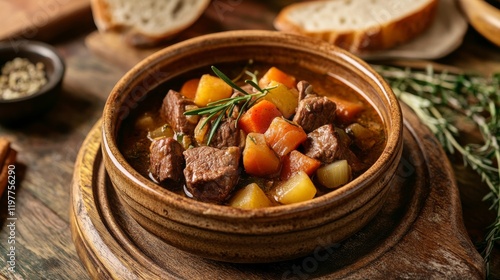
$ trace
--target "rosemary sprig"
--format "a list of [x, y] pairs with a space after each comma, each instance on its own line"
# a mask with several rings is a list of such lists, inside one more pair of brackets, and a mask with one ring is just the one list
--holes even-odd
[[[491, 209], [496, 211], [496, 218], [485, 238], [483, 256], [489, 273], [490, 255], [495, 242], [500, 239], [500, 101], [500, 73], [496, 74], [489, 78], [475, 75], [436, 73], [429, 66], [425, 72], [414, 71], [392, 67], [374, 65], [374, 67], [389, 83], [398, 97], [414, 110], [419, 118], [433, 133], [448, 153], [453, 154], [457, 152], [462, 156], [464, 164], [469, 166], [479, 175], [489, 188], [489, 192], [483, 199], [491, 202]], [[484, 141], [480, 144], [467, 143], [462, 146], [457, 139], [459, 130], [453, 125], [453, 115], [460, 115], [476, 124]]]
[[210, 145], [212, 139], [224, 118], [228, 116], [232, 116], [236, 106], [243, 104], [239, 109], [236, 121], [236, 125], [244, 112], [254, 105], [257, 101], [266, 96], [269, 91], [276, 87], [267, 87], [263, 89], [258, 85], [256, 75], [247, 71], [244, 72], [252, 78], [251, 80], [245, 80], [245, 83], [250, 85], [258, 91], [255, 93], [249, 93], [239, 86], [218, 69], [214, 65], [210, 68], [217, 76], [234, 89], [242, 93], [242, 96], [236, 96], [222, 99], [209, 103], [204, 107], [187, 111], [183, 114], [188, 115], [207, 115], [207, 117], [202, 124], [203, 128], [210, 120], [215, 119], [211, 126], [207, 141], [207, 145]]

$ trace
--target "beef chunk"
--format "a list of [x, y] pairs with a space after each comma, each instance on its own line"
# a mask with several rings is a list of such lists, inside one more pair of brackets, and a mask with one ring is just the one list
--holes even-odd
[[304, 143], [304, 151], [306, 155], [312, 158], [319, 160], [324, 163], [329, 163], [333, 162], [336, 158], [338, 151], [340, 147], [339, 144], [340, 140], [338, 135], [334, 128], [332, 124], [328, 124], [320, 127], [313, 131], [308, 134], [307, 138]]
[[184, 164], [183, 149], [180, 143], [179, 143], [169, 136], [168, 138], [161, 138], [153, 140], [150, 146], [150, 167], [149, 169], [154, 179], [161, 183], [165, 183], [170, 184], [175, 187], [178, 187], [182, 185], [183, 177], [183, 168]]
[[369, 166], [369, 165], [364, 163], [347, 147], [342, 147], [339, 151], [338, 155], [338, 159], [346, 159], [351, 168], [353, 173], [356, 176], [360, 174], [366, 170]]
[[311, 85], [306, 81], [299, 81], [297, 84], [297, 88], [299, 93], [298, 100], [300, 101], [304, 99], [309, 95], [315, 95], [315, 93], [313, 91], [312, 85]]
[[[239, 87], [247, 93], [251, 94], [256, 92], [256, 90], [252, 85], [248, 84], [244, 84]], [[244, 96], [245, 94], [235, 89], [234, 88], [232, 97], [240, 96]]]
[[185, 98], [179, 93], [171, 89], [164, 98], [160, 113], [165, 122], [171, 125], [174, 130], [190, 136], [194, 135], [194, 130], [197, 124], [198, 118], [191, 116], [185, 116], [184, 114], [190, 107], [194, 107], [196, 105], [190, 100]]
[[245, 142], [245, 136], [242, 130], [237, 127], [235, 118], [227, 118], [222, 121], [218, 129], [211, 141], [210, 146], [217, 148], [224, 148], [234, 146], [241, 148], [244, 148]]
[[230, 147], [226, 149], [219, 149], [207, 146], [201, 146], [184, 151], [186, 166], [184, 170], [184, 174], [186, 181], [186, 188], [192, 194], [195, 199], [206, 202], [219, 203], [224, 202], [238, 182], [239, 174], [240, 148], [234, 147]]
[[343, 141], [333, 125], [329, 124], [320, 127], [308, 134], [308, 136], [304, 144], [304, 151], [307, 156], [320, 160], [323, 163], [330, 163], [337, 160], [346, 159], [352, 170], [355, 174], [359, 174], [367, 168], [367, 165], [360, 161], [356, 155], [350, 150], [345, 141]]
[[333, 123], [335, 118], [336, 110], [336, 104], [328, 98], [323, 96], [307, 95], [305, 99], [300, 100], [293, 121], [301, 125], [306, 132], [311, 132], [316, 129], [323, 125]]

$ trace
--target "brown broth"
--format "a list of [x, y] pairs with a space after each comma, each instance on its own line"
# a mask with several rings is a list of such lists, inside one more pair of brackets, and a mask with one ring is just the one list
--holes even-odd
[[[209, 67], [184, 74], [152, 90], [145, 99], [141, 101], [138, 105], [123, 122], [119, 131], [119, 141], [118, 146], [129, 164], [141, 174], [147, 178], [152, 178], [149, 174], [149, 148], [151, 141], [147, 138], [148, 130], [138, 128], [137, 123], [139, 119], [145, 115], [150, 115], [154, 121], [152, 127], [159, 127], [164, 124], [159, 116], [159, 111], [161, 107], [162, 101], [169, 89], [173, 89], [179, 91], [183, 83], [188, 80], [194, 78], [198, 78], [203, 74], [208, 73], [214, 75]], [[271, 65], [259, 63], [251, 65], [249, 69], [253, 72], [257, 71], [258, 77], [262, 76], [269, 67], [275, 66], [283, 71], [296, 77], [297, 81], [304, 80], [308, 81], [313, 87], [314, 91], [322, 95], [329, 96], [337, 96], [342, 99], [354, 102], [362, 102], [364, 109], [355, 121], [375, 132], [376, 132], [380, 140], [367, 154], [354, 148], [352, 149], [361, 161], [370, 165], [374, 163], [380, 155], [385, 145], [385, 134], [380, 117], [374, 108], [355, 90], [331, 75], [314, 73], [285, 65]], [[243, 62], [239, 64], [235, 63], [223, 65], [216, 66], [229, 77], [237, 77], [246, 64]], [[329, 191], [324, 188], [318, 187], [318, 195]], [[248, 179], [243, 172], [240, 185], [247, 181]], [[335, 123], [337, 127], [344, 128], [349, 124]], [[182, 189], [177, 191], [182, 193]]]

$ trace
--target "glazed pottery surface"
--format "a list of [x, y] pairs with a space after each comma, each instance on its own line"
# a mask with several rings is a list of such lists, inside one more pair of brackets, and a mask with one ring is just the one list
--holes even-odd
[[[329, 44], [300, 36], [268, 31], [231, 31], [203, 36], [188, 40], [166, 48], [148, 57], [128, 72], [117, 84], [109, 96], [103, 115], [103, 156], [105, 168], [127, 212], [144, 228], [169, 244], [191, 253], [212, 259], [233, 262], [271, 262], [294, 258], [308, 254], [345, 239], [361, 229], [377, 214], [383, 205], [401, 156], [402, 148], [402, 118], [399, 103], [388, 85], [364, 62], [351, 54]], [[323, 74], [333, 75], [365, 96], [380, 114], [386, 133], [386, 146], [378, 160], [364, 173], [346, 185], [322, 196], [301, 203], [251, 210], [246, 210], [200, 202], [174, 193], [156, 184], [133, 169], [120, 152], [117, 145], [117, 138], [121, 123], [139, 104], [152, 89], [189, 71], [221, 63], [242, 62], [251, 59], [268, 63], [284, 64]]]

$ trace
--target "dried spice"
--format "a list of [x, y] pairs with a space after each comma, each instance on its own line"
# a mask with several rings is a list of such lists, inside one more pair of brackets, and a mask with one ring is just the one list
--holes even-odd
[[33, 64], [27, 59], [18, 57], [4, 64], [1, 70], [0, 81], [0, 100], [10, 100], [28, 96], [35, 93], [47, 83], [47, 81], [44, 64], [40, 62]]

